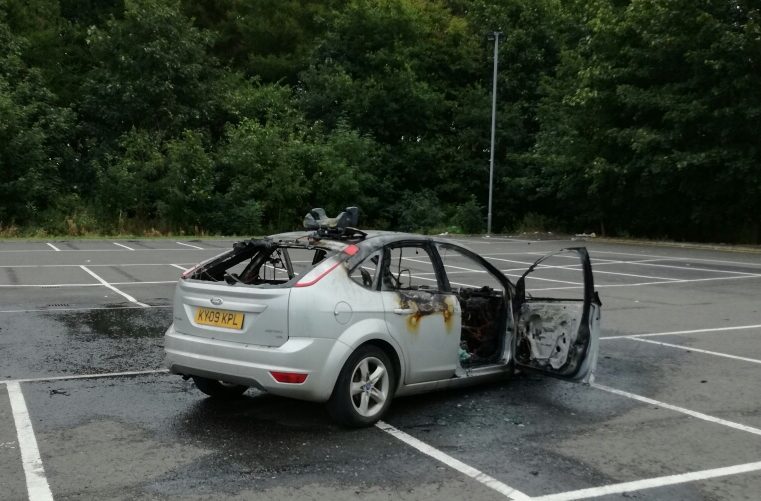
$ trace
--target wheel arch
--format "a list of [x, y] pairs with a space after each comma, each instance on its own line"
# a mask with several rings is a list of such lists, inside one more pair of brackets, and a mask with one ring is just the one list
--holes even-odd
[[356, 348], [355, 351], [363, 346], [370, 345], [378, 347], [388, 355], [392, 363], [396, 380], [393, 388], [394, 392], [400, 387], [403, 380], [402, 365], [400, 357], [395, 348], [388, 342], [382, 339], [377, 338], [366, 341]]
[[402, 383], [405, 379], [405, 367], [406, 361], [400, 346], [388, 332], [384, 321], [373, 320], [355, 324], [341, 335], [337, 340], [348, 348], [340, 354], [340, 359], [333, 358], [332, 365], [338, 369], [331, 372], [330, 389], [328, 394], [332, 393], [341, 370], [351, 355], [364, 344], [372, 344], [383, 350], [391, 359], [397, 380], [395, 384], [394, 391], [401, 387]]

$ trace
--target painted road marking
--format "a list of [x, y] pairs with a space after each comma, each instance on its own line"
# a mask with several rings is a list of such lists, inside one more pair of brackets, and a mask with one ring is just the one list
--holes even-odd
[[634, 253], [594, 250], [593, 253], [598, 254], [603, 254], [624, 255], [642, 257], [653, 258], [665, 260], [674, 260], [697, 261], [713, 263], [738, 265], [761, 266], [761, 262], [745, 262], [729, 260], [722, 260], [701, 258], [674, 256], [655, 255]]
[[512, 500], [530, 500], [529, 496], [470, 466], [425, 443], [398, 429], [380, 420], [376, 425], [376, 427], [421, 452], [433, 458], [455, 470], [468, 476]]
[[691, 352], [695, 352], [732, 359], [754, 363], [761, 364], [761, 360], [712, 351], [702, 349], [694, 348], [687, 346], [668, 343], [649, 340], [647, 339], [641, 339], [635, 336], [625, 338], [626, 339], [668, 347], [675, 348]]
[[[542, 281], [547, 281], [551, 282], [575, 285], [583, 285], [582, 283], [578, 282], [550, 279], [529, 275], [527, 279]], [[461, 270], [474, 273], [486, 273], [486, 270], [476, 270], [469, 268], [448, 264], [444, 264], [445, 267]], [[402, 258], [402, 259], [420, 263], [426, 264], [429, 262], [410, 258]], [[523, 275], [507, 274], [511, 277], [519, 278]], [[541, 266], [538, 268], [560, 268], [553, 266]], [[503, 273], [510, 270], [501, 270]], [[532, 264], [531, 262], [526, 264]]]
[[131, 302], [143, 307], [147, 307], [150, 306], [144, 303], [140, 302], [130, 295], [123, 292], [115, 287], [111, 284], [107, 282], [84, 265], [80, 265], [80, 269], [81, 268], [106, 287], [119, 294]]
[[634, 337], [648, 337], [672, 335], [713, 332], [756, 329], [761, 329], [761, 324], [756, 324], [754, 325], [748, 325], [728, 327], [709, 328], [689, 330], [650, 333], [625, 335], [621, 336], [612, 336], [602, 337], [599, 339], [620, 339]]
[[[594, 275], [605, 274], [647, 279], [669, 281], [678, 281], [682, 279], [668, 277], [664, 277], [645, 275], [634, 274], [619, 272], [614, 272], [602, 270], [599, 269], [599, 263], [595, 263], [593, 273]], [[553, 267], [554, 268], [562, 270], [576, 271], [578, 274], [581, 270], [580, 265], [567, 265], [569, 266]], [[525, 271], [525, 269], [519, 268], [514, 268], [512, 269], [500, 270], [506, 273], [509, 272], [518, 272]], [[606, 262], [601, 264], [607, 264]]]
[[190, 244], [179, 242], [174, 242], [180, 245], [186, 246], [192, 248], [199, 250], [205, 250], [201, 247]]
[[[219, 252], [221, 248], [211, 249], [205, 249], [191, 246], [195, 248], [147, 248], [135, 249], [136, 252], [141, 251], [145, 252], [158, 251], [184, 251], [203, 250], [209, 252]], [[55, 248], [55, 250], [62, 252], [124, 252], [120, 249], [112, 249], [108, 248], [102, 249], [61, 249]], [[33, 252], [51, 252], [44, 249], [1, 249], [0, 253], [25, 253], [25, 254]], [[52, 244], [47, 244], [52, 246]]]
[[[687, 258], [668, 259], [663, 258], [656, 260], [650, 259], [646, 260], [626, 261], [620, 263], [623, 264], [631, 264], [639, 266], [646, 266], [684, 270], [693, 271], [699, 271], [717, 273], [727, 273], [743, 275], [760, 275], [756, 273], [742, 272], [723, 269], [705, 268], [694, 267], [689, 265], [683, 266], [671, 264], [660, 264], [653, 261], [692, 261], [690, 260], [700, 261], [699, 259]], [[557, 257], [570, 259], [574, 259], [573, 256], [559, 254]], [[594, 255], [597, 251], [591, 251], [590, 256], [594, 258], [595, 262], [599, 259], [594, 257]], [[541, 253], [531, 253], [537, 255], [544, 255]], [[569, 265], [570, 266], [580, 266], [579, 264]]]
[[754, 462], [725, 467], [698, 471], [627, 482], [554, 494], [531, 498], [536, 501], [570, 501], [624, 493], [672, 485], [752, 472], [761, 470], [761, 462]]
[[[90, 283], [72, 283], [68, 284], [0, 284], [0, 288], [52, 288], [75, 287], [100, 287], [102, 284]], [[145, 285], [168, 284], [172, 284], [178, 282], [175, 280], [167, 280], [163, 281], [144, 281], [122, 282], [112, 282], [108, 285]], [[82, 268], [83, 264], [78, 266]]]
[[707, 268], [687, 266], [670, 265], [651, 262], [639, 262], [634, 264], [638, 266], [646, 266], [664, 268], [706, 272], [715, 273], [727, 273], [739, 275], [761, 276], [761, 274], [728, 270], [720, 269]]
[[38, 446], [29, 414], [20, 386], [18, 382], [5, 382], [9, 398], [20, 450], [28, 495], [30, 501], [42, 501], [53, 500], [52, 492], [47, 481]]
[[709, 422], [719, 424], [731, 428], [761, 436], [761, 429], [742, 424], [709, 415], [649, 398], [596, 383], [591, 383], [590, 386], [611, 393], [645, 403], [667, 409], [694, 417]]
[[[748, 275], [724, 277], [720, 277], [693, 279], [683, 279], [667, 281], [644, 282], [629, 284], [603, 284], [595, 285], [595, 288], [616, 288], [631, 287], [655, 285], [677, 284], [714, 281], [761, 278], [761, 274], [756, 275]], [[575, 286], [577, 287], [559, 287], [535, 289], [531, 289], [531, 291], [542, 291], [559, 290], [578, 289], [583, 287]]]
[[[60, 251], [62, 250], [58, 248], [51, 243], [48, 242], [47, 245], [53, 249], [55, 251], [61, 252]], [[11, 250], [10, 252], [12, 252]]]
[[[579, 287], [571, 287], [574, 288], [583, 288], [583, 284], [579, 282], [567, 281], [538, 277], [531, 275], [526, 276], [526, 280], [531, 280], [553, 282], [558, 283], [571, 284]], [[518, 278], [522, 277], [522, 275], [505, 273], [508, 277]]]
[[131, 251], [135, 251], [135, 249], [130, 247], [126, 245], [121, 244], [116, 242], [111, 242], [115, 245], [126, 249]]
[[[4, 310], [0, 310], [0, 314], [5, 313], [16, 313], [39, 312], [55, 312], [78, 311], [105, 310], [141, 309], [146, 308], [146, 306], [121, 306], [119, 307], [85, 307], [63, 308], [49, 308], [27, 309]], [[174, 305], [148, 305], [147, 308], [170, 308]], [[93, 284], [98, 286], [100, 284]]]
[[73, 287], [99, 287], [101, 284], [89, 283], [75, 283], [71, 284], [0, 284], [0, 288], [50, 288]]
[[129, 371], [108, 373], [77, 375], [57, 376], [34, 378], [26, 378], [11, 380], [0, 380], [0, 384], [5, 384], [7, 385], [23, 383], [43, 382], [50, 381], [58, 381], [101, 378], [118, 377], [144, 375], [169, 373], [168, 369], [148, 369], [150, 370]]
[[[596, 265], [611, 264], [629, 264], [629, 262], [615, 261], [599, 263], [595, 261], [595, 265], [594, 274], [607, 274], [649, 279], [658, 280], [680, 280], [680, 279], [668, 277], [660, 277], [607, 271], [597, 269]], [[540, 265], [535, 269], [554, 269], [580, 272], [581, 268], [581, 264], [567, 265]], [[526, 265], [531, 265], [531, 262], [503, 259], [492, 257], [487, 257], [487, 259]], [[516, 268], [512, 269], [500, 270], [503, 272], [521, 272], [526, 270], [521, 268]], [[568, 256], [558, 255], [557, 257], [573, 259], [579, 259], [573, 256]], [[739, 273], [737, 272], [726, 271], [729, 273]]]
[[[658, 280], [670, 280], [675, 281], [680, 279], [676, 278], [652, 276], [600, 270], [599, 266], [603, 265], [618, 264], [631, 264], [631, 261], [612, 261], [595, 259], [594, 264], [594, 274], [606, 274]], [[561, 266], [553, 265], [539, 265], [536, 269], [553, 269], [573, 271], [581, 271], [581, 264], [570, 264]], [[529, 262], [496, 258], [483, 255], [488, 260], [494, 260], [519, 264], [528, 265], [534, 264]], [[504, 273], [517, 272], [524, 272], [526, 268], [512, 268], [500, 270]], [[566, 257], [572, 259], [577, 259], [572, 256], [561, 256], [558, 257]], [[652, 259], [638, 262], [650, 262]]]
[[[123, 264], [87, 264], [87, 266], [91, 268], [96, 267], [124, 267], [147, 266], [165, 266], [169, 265], [174, 266], [178, 265], [167, 263], [125, 263]], [[79, 267], [79, 264], [52, 264], [36, 265], [20, 264], [18, 265], [0, 265], [0, 268], [48, 268], [71, 267]], [[180, 263], [187, 265], [193, 265], [190, 263]], [[295, 263], [299, 261], [291, 261]]]

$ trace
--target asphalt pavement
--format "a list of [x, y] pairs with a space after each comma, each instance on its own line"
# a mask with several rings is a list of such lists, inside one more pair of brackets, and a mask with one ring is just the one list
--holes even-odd
[[[474, 499], [606, 499], [725, 500], [761, 499], [761, 254], [707, 249], [618, 244], [596, 241], [541, 240], [497, 238], [457, 238], [515, 279], [539, 256], [562, 247], [585, 245], [591, 253], [596, 288], [603, 302], [603, 328], [596, 382], [585, 386], [524, 373], [502, 383], [396, 399], [382, 426], [349, 431], [335, 426], [321, 405], [285, 399], [250, 390], [242, 400], [219, 403], [206, 398], [190, 382], [164, 372], [162, 365], [163, 332], [170, 323], [173, 288], [181, 271], [230, 247], [233, 239], [173, 239], [0, 241], [0, 499], [376, 499], [381, 500]], [[550, 261], [527, 280], [529, 292], [538, 297], [573, 297], [580, 294], [583, 280], [577, 261], [567, 254]], [[463, 285], [478, 281], [480, 276], [463, 266], [450, 270]]]

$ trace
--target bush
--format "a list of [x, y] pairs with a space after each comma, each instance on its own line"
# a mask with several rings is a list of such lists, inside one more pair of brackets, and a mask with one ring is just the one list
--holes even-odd
[[398, 222], [398, 226], [401, 231], [422, 232], [427, 233], [428, 231], [442, 226], [444, 219], [444, 214], [441, 208], [441, 204], [435, 193], [429, 190], [424, 190], [415, 193], [407, 191], [403, 195], [400, 202], [395, 207]]
[[484, 219], [483, 208], [478, 204], [475, 196], [471, 195], [468, 201], [462, 204], [457, 205], [454, 215], [452, 219], [452, 223], [460, 228], [464, 233], [473, 234], [482, 232]]

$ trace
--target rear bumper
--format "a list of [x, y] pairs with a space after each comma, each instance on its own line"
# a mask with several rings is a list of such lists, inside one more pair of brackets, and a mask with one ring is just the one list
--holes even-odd
[[[321, 402], [329, 398], [344, 361], [348, 357], [350, 348], [345, 344], [333, 339], [309, 338], [291, 338], [279, 347], [264, 347], [187, 335], [178, 333], [172, 324], [165, 333], [165, 364], [172, 373], [206, 377], [255, 387], [273, 394], [305, 400]], [[309, 375], [303, 384], [278, 383], [269, 371], [305, 373]]]

